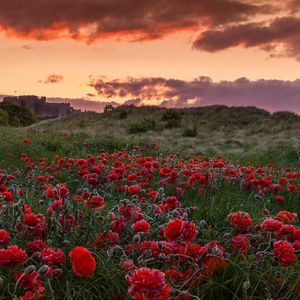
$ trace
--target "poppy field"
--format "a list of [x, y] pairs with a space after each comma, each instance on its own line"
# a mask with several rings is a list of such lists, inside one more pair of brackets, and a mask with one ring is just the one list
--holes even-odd
[[35, 139], [26, 139], [16, 142], [22, 144], [23, 150], [16, 161], [4, 166], [0, 171], [0, 292], [2, 299], [110, 299], [157, 300], [178, 299], [300, 299], [299, 253], [300, 249], [300, 224], [298, 219], [300, 195], [300, 171], [293, 168], [279, 168], [270, 163], [266, 165], [243, 164], [217, 156], [210, 157], [194, 154], [186, 155], [162, 151], [156, 143], [146, 146], [129, 146], [113, 151], [91, 148], [86, 144], [82, 145], [85, 150], [71, 156], [55, 155], [46, 158], [41, 151], [35, 151]]

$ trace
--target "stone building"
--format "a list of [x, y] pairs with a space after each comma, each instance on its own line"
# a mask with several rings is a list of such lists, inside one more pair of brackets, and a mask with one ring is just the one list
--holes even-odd
[[38, 119], [43, 119], [54, 118], [68, 115], [77, 111], [72, 107], [71, 107], [70, 103], [50, 103], [46, 102], [46, 97], [39, 98], [38, 96], [30, 95], [28, 96], [9, 96], [3, 98], [3, 102], [25, 107], [34, 113]]

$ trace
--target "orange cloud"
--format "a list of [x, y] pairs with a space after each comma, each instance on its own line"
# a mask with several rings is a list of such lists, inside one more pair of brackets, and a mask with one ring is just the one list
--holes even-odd
[[62, 82], [64, 79], [64, 77], [60, 75], [58, 75], [52, 74], [54, 75], [49, 75], [45, 81], [42, 83], [49, 84], [53, 84]]

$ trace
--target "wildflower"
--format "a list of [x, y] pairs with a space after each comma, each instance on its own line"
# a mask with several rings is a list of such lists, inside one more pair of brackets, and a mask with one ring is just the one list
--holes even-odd
[[230, 224], [230, 225], [234, 226], [237, 231], [242, 233], [247, 232], [250, 230], [252, 224], [252, 220], [250, 216], [247, 213], [240, 211], [231, 213], [227, 216], [227, 220]]
[[147, 221], [143, 220], [139, 220], [141, 221], [138, 221], [132, 225], [132, 228], [135, 234], [136, 233], [143, 232], [144, 234], [148, 234], [150, 230], [150, 225]]
[[248, 252], [250, 245], [250, 243], [246, 235], [241, 235], [243, 234], [239, 235], [238, 235], [231, 238], [230, 243], [230, 247], [231, 251], [235, 251], [242, 255], [248, 254], [246, 253]]
[[276, 195], [275, 197], [275, 201], [278, 203], [283, 203], [285, 201], [285, 197], [282, 195]]
[[61, 249], [58, 249], [56, 250], [52, 248], [48, 247], [46, 248], [44, 248], [40, 253], [40, 254], [39, 258], [42, 263], [50, 266], [52, 265], [61, 266], [63, 263], [64, 259], [64, 255]]
[[7, 246], [9, 242], [10, 237], [6, 230], [2, 229], [0, 229], [0, 245], [3, 246]]
[[89, 200], [85, 201], [84, 200], [84, 205], [89, 209], [96, 209], [100, 210], [103, 209], [105, 204], [104, 199], [103, 197], [97, 195], [93, 195]]
[[292, 213], [287, 211], [281, 211], [276, 214], [275, 219], [276, 219], [284, 223], [289, 224], [297, 218], [297, 214], [296, 213]]
[[293, 245], [288, 242], [283, 240], [278, 240], [280, 241], [276, 241], [273, 246], [273, 252], [275, 256], [279, 263], [280, 264], [283, 266], [288, 266], [295, 263], [297, 259], [296, 254], [295, 256]]
[[193, 241], [198, 233], [198, 231], [194, 223], [186, 221], [182, 221], [181, 219], [172, 219], [174, 220], [170, 220], [166, 226], [164, 233], [164, 237], [169, 241], [173, 241], [182, 239], [185, 242], [189, 242]]
[[273, 232], [277, 231], [281, 228], [282, 224], [281, 222], [272, 218], [267, 218], [269, 219], [264, 220], [261, 225], [262, 229], [266, 232]]
[[0, 266], [4, 268], [14, 268], [17, 266], [25, 264], [27, 261], [27, 256], [26, 252], [21, 249], [18, 246], [14, 245], [10, 246], [6, 249], [0, 249]]
[[89, 250], [83, 247], [77, 246], [69, 253], [69, 257], [70, 257], [73, 270], [75, 274], [75, 275], [83, 277], [90, 277], [92, 276], [94, 272], [96, 267], [96, 263], [95, 258], [94, 258]]
[[165, 282], [165, 275], [160, 270], [147, 268], [139, 268], [132, 273], [128, 275], [126, 275], [125, 280], [129, 283], [128, 292], [132, 299], [137, 300], [145, 300], [143, 299], [152, 300], [168, 300], [170, 292], [171, 292], [170, 285]]

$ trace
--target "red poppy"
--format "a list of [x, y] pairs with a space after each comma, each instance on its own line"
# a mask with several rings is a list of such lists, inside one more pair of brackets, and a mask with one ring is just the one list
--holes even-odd
[[97, 195], [93, 195], [90, 199], [84, 202], [84, 205], [89, 209], [103, 209], [105, 204], [104, 199], [103, 197]]
[[129, 295], [135, 300], [170, 300], [169, 295], [171, 291], [170, 285], [165, 282], [165, 275], [160, 270], [147, 268], [139, 268], [129, 275], [126, 275], [126, 280], [129, 284], [128, 291]]
[[89, 250], [83, 247], [77, 246], [69, 253], [69, 255], [74, 273], [78, 276], [85, 277], [90, 277], [92, 276], [94, 272], [96, 267], [96, 263], [95, 258], [94, 258]]
[[150, 225], [147, 221], [143, 220], [140, 220], [138, 221], [132, 225], [132, 230], [133, 228], [134, 233], [142, 232], [146, 234], [148, 234], [150, 229]]
[[5, 246], [8, 245], [10, 237], [6, 230], [2, 229], [0, 231], [0, 244], [1, 246]]
[[288, 242], [283, 240], [278, 240], [280, 241], [276, 241], [273, 246], [273, 252], [275, 256], [279, 263], [283, 266], [288, 266], [295, 263], [297, 260], [297, 258], [294, 252], [294, 250], [293, 245]]
[[27, 261], [27, 256], [26, 252], [21, 249], [18, 246], [14, 245], [10, 246], [6, 249], [0, 249], [0, 266], [4, 268], [14, 268], [17, 266], [25, 264]]

